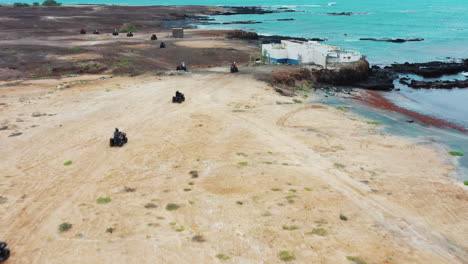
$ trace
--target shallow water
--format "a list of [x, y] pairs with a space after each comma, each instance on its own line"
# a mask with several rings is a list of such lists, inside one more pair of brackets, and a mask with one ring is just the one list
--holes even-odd
[[466, 154], [465, 156], [456, 158], [458, 165], [456, 173], [456, 180], [463, 181], [468, 180], [468, 135], [459, 132], [451, 129], [442, 129], [430, 126], [426, 126], [416, 123], [407, 123], [408, 118], [406, 116], [396, 113], [391, 113], [387, 111], [380, 111], [362, 104], [353, 99], [341, 98], [333, 96], [329, 96], [327, 97], [322, 97], [318, 102], [333, 106], [348, 106], [351, 111], [366, 119], [377, 121], [383, 126], [383, 131], [390, 134], [412, 138], [428, 144], [439, 144], [448, 147], [450, 151], [460, 151]]

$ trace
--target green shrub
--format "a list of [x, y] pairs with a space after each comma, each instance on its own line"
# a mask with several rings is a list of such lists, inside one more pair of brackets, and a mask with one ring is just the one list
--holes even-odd
[[120, 27], [120, 33], [134, 32], [138, 32], [138, 29], [132, 24], [127, 23], [123, 25], [121, 29]]
[[281, 260], [284, 261], [291, 261], [296, 259], [297, 258], [293, 255], [295, 254], [290, 253], [287, 251], [280, 251], [279, 255], [278, 255]]
[[455, 151], [450, 151], [449, 154], [453, 156], [464, 156], [464, 153], [463, 152]]
[[299, 227], [295, 225], [291, 225], [289, 226], [283, 225], [282, 228], [284, 230], [291, 230], [289, 231], [299, 229]]
[[344, 221], [347, 221], [348, 219], [348, 217], [342, 214], [340, 214], [340, 219]]
[[16, 7], [30, 7], [30, 5], [26, 3], [14, 3], [13, 6]]
[[312, 191], [312, 188], [307, 187], [303, 188], [307, 191]]
[[107, 233], [111, 233], [112, 234], [115, 230], [115, 228], [110, 227], [112, 228], [107, 228], [106, 231]]
[[176, 204], [172, 203], [170, 203], [166, 205], [166, 210], [170, 211], [177, 210], [179, 207], [180, 209], [180, 206]]
[[367, 121], [366, 123], [368, 124], [379, 125], [380, 123], [376, 121]]
[[345, 106], [337, 106], [336, 109], [339, 110], [344, 111], [348, 111], [349, 109], [349, 107]]
[[302, 101], [298, 99], [293, 99], [293, 102], [296, 103], [302, 103]]
[[95, 201], [99, 204], [106, 204], [111, 202], [111, 198], [107, 197], [101, 197], [99, 198]]
[[217, 258], [221, 260], [226, 260], [230, 259], [230, 257], [225, 255], [221, 253], [220, 253], [216, 255]]
[[68, 166], [72, 164], [74, 162], [70, 161], [68, 161], [63, 164], [66, 166]]
[[67, 231], [72, 228], [72, 224], [66, 222], [61, 224], [60, 223], [58, 230], [60, 231], [58, 232], [63, 232]]
[[313, 235], [311, 234], [316, 235], [323, 236], [327, 235], [327, 231], [323, 228], [317, 228], [313, 229], [311, 232], [307, 232], [304, 234], [309, 235]]
[[248, 166], [248, 162], [238, 162], [237, 164], [240, 166]]
[[57, 2], [54, 0], [46, 0], [41, 4], [44, 6], [61, 6], [62, 4]]
[[464, 181], [464, 185], [468, 185], [468, 181]]
[[347, 256], [346, 258], [351, 261], [355, 262], [357, 264], [367, 264], [367, 262], [363, 260], [358, 257], [352, 256]]

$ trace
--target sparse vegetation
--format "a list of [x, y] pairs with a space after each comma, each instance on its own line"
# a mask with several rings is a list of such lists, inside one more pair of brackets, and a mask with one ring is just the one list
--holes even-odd
[[296, 198], [298, 196], [296, 195], [289, 195], [285, 197], [285, 198], [289, 200], [290, 199]]
[[293, 254], [288, 251], [284, 250], [285, 251], [280, 251], [279, 255], [278, 255], [281, 260], [284, 261], [291, 261], [296, 259], [297, 258]]
[[101, 197], [99, 198], [95, 201], [99, 204], [106, 204], [111, 202], [111, 198], [107, 197]]
[[297, 104], [300, 103], [302, 103], [302, 101], [298, 99], [293, 99], [293, 102]]
[[192, 178], [198, 178], [198, 171], [194, 170], [190, 171], [189, 174], [190, 174]]
[[464, 181], [464, 185], [468, 185], [468, 181]]
[[147, 209], [153, 209], [158, 207], [159, 206], [153, 203], [147, 203], [144, 207]]
[[111, 228], [107, 228], [106, 231], [107, 233], [111, 233], [112, 234], [115, 230], [115, 228], [109, 227]]
[[284, 230], [288, 230], [292, 231], [290, 230], [295, 230], [299, 229], [299, 227], [295, 225], [289, 225], [291, 226], [283, 225], [282, 228]]
[[226, 260], [230, 259], [230, 257], [225, 255], [221, 253], [220, 253], [216, 255], [217, 258], [221, 260]]
[[345, 168], [345, 165], [344, 165], [340, 163], [334, 163], [335, 168], [342, 169], [340, 168]]
[[68, 223], [69, 222], [65, 222], [61, 224], [60, 223], [58, 230], [60, 231], [58, 232], [63, 232], [67, 231], [72, 228], [72, 224]]
[[450, 151], [449, 154], [453, 156], [464, 156], [464, 153], [463, 152], [455, 151]]
[[348, 219], [348, 217], [342, 214], [340, 214], [340, 219], [344, 221], [347, 221]]
[[307, 232], [304, 234], [309, 235], [316, 235], [323, 236], [327, 235], [328, 231], [327, 233], [326, 229], [322, 228], [314, 228], [311, 232]]
[[248, 166], [248, 162], [238, 162], [237, 164], [240, 166]]
[[16, 7], [30, 7], [30, 5], [26, 3], [14, 3], [13, 6]]
[[377, 121], [368, 121], [365, 123], [375, 125], [379, 125], [381, 124]]
[[63, 165], [68, 166], [72, 164], [74, 162], [70, 161], [65, 162]]
[[247, 157], [248, 155], [242, 152], [238, 152], [238, 153], [235, 154], [239, 156]]
[[312, 191], [312, 189], [308, 187], [305, 187], [304, 190], [308, 191]]
[[290, 165], [287, 163], [282, 163], [282, 165], [286, 166]]
[[127, 23], [123, 25], [121, 29], [120, 27], [120, 33], [137, 32], [138, 32], [138, 30], [133, 24]]
[[174, 203], [170, 203], [166, 205], [166, 210], [171, 211], [176, 210], [180, 208], [180, 206]]
[[265, 161], [263, 163], [265, 164], [269, 164], [270, 165], [274, 163], [270, 161]]
[[192, 237], [192, 241], [194, 242], [198, 242], [201, 243], [206, 241], [203, 236], [200, 235], [196, 235]]
[[41, 4], [44, 6], [61, 6], [62, 4], [63, 3], [59, 3], [54, 0], [46, 0]]
[[336, 109], [339, 110], [344, 111], [348, 111], [349, 109], [349, 107], [345, 106], [337, 106]]
[[185, 227], [183, 226], [181, 226], [175, 229], [176, 232], [181, 232], [185, 230]]
[[347, 260], [352, 261], [357, 264], [367, 264], [367, 262], [363, 260], [359, 257], [353, 256], [347, 256], [347, 258], [346, 256]]
[[311, 91], [311, 90], [307, 88], [302, 87], [298, 89], [298, 90], [308, 93], [312, 92]]

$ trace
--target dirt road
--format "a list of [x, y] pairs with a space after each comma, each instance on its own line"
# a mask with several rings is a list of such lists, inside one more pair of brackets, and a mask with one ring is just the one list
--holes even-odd
[[[0, 156], [0, 239], [8, 242], [12, 251], [10, 263], [281, 263], [280, 251], [287, 251], [294, 263], [353, 263], [352, 258], [370, 263], [467, 263], [468, 199], [466, 188], [451, 181], [449, 175], [454, 169], [453, 162], [444, 149], [438, 149], [425, 142], [418, 142], [383, 134], [378, 127], [349, 112], [323, 105], [290, 104], [291, 98], [279, 96], [267, 85], [247, 75], [233, 75], [226, 72], [165, 77], [145, 76], [99, 80], [94, 75], [56, 81], [40, 80], [0, 86], [0, 128]], [[108, 141], [116, 126], [127, 133], [130, 142], [121, 148], [109, 148]], [[171, 97], [177, 89], [184, 92], [187, 100], [181, 104], [171, 104]], [[60, 233], [58, 229], [61, 223], [72, 223], [71, 229]], [[107, 203], [97, 203], [97, 198], [111, 198]], [[74, 82], [64, 89], [55, 88], [67, 82]], [[167, 210], [166, 205], [176, 203], [175, 210]]]

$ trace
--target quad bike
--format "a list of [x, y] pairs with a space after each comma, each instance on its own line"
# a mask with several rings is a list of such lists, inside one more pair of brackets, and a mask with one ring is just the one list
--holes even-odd
[[154, 33], [151, 37], [151, 40], [157, 40], [157, 37]]
[[180, 65], [178, 66], [177, 66], [176, 70], [179, 71], [184, 70], [182, 71], [187, 71], [187, 67], [185, 66]]
[[117, 146], [121, 147], [126, 143], [128, 142], [128, 139], [125, 133], [117, 131], [114, 135], [114, 137], [112, 138], [110, 138], [110, 147]]
[[239, 72], [237, 65], [233, 64], [232, 66], [231, 64], [230, 71], [231, 73], [235, 73]]
[[175, 96], [172, 97], [172, 102], [175, 103], [183, 103], [181, 102], [185, 101], [185, 97], [184, 94], [177, 91]]
[[132, 32], [128, 32], [130, 33], [127, 33], [127, 37], [133, 37], [133, 33]]
[[166, 46], [164, 42], [161, 42], [160, 47], [161, 48], [166, 48]]
[[115, 31], [111, 34], [114, 36], [118, 36], [119, 34], [119, 32]]
[[81, 29], [80, 32], [80, 34], [86, 34], [86, 30], [85, 29]]
[[7, 243], [5, 242], [0, 242], [0, 263], [2, 263], [7, 260], [10, 256], [10, 250], [5, 247], [7, 247]]

